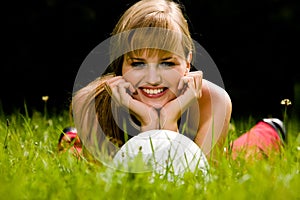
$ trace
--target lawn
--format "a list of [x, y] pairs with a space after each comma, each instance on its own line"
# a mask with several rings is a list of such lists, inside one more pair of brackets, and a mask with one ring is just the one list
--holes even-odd
[[[260, 160], [249, 162], [245, 160], [234, 161], [225, 155], [219, 158], [219, 163], [211, 162], [209, 172], [209, 181], [205, 182], [200, 173], [186, 173], [180, 178], [170, 179], [148, 173], [129, 173], [118, 171], [95, 162], [83, 159], [79, 159], [68, 153], [58, 154], [57, 149], [57, 143], [59, 135], [64, 127], [72, 125], [67, 111], [58, 112], [29, 110], [25, 106], [25, 111], [21, 112], [17, 110], [12, 114], [8, 115], [0, 111], [0, 199], [7, 199], [125, 199], [177, 199], [181, 200], [185, 199], [231, 199], [300, 199], [300, 177], [299, 173], [300, 165], [300, 139], [299, 122], [295, 119], [289, 119], [286, 123], [289, 136], [287, 144], [280, 155], [270, 159]], [[250, 117], [246, 120], [231, 120], [232, 127], [229, 132], [228, 141], [236, 137], [254, 125], [255, 119]]]

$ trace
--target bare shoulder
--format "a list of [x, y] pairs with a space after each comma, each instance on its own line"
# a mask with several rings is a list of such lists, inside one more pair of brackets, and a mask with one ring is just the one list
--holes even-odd
[[217, 104], [221, 104], [221, 102], [225, 103], [225, 105], [231, 107], [231, 99], [227, 91], [223, 88], [214, 83], [209, 81], [205, 79], [203, 79], [202, 82], [202, 96], [203, 100], [207, 101], [208, 100], [212, 101], [214, 105]]

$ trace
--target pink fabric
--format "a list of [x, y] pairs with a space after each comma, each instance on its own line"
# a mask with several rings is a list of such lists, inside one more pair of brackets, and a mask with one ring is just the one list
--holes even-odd
[[261, 121], [260, 121], [253, 127], [247, 132], [242, 135], [235, 140], [233, 142], [231, 146], [232, 148], [232, 154], [233, 158], [235, 158], [240, 155], [248, 157], [256, 157], [267, 156], [271, 154], [269, 153], [279, 152], [280, 150], [281, 140], [278, 134], [274, 128], [269, 124], [265, 122]]
[[71, 140], [75, 138], [76, 138], [76, 141], [74, 142], [74, 146], [73, 146], [77, 151], [79, 154], [82, 150], [82, 147], [81, 142], [79, 138], [80, 137], [78, 137], [76, 132], [69, 131], [69, 132], [66, 133], [66, 134]]
[[64, 133], [70, 137], [68, 138], [72, 138], [70, 139], [77, 137], [77, 133], [76, 132], [72, 132], [70, 131], [66, 133]]

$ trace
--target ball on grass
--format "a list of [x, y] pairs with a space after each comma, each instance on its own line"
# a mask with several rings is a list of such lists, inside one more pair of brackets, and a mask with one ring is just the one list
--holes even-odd
[[143, 132], [138, 135], [133, 137], [124, 144], [114, 157], [114, 161], [115, 167], [124, 171], [135, 173], [154, 171], [160, 174], [170, 173], [176, 175], [182, 174], [187, 171], [194, 172], [197, 170], [201, 170], [203, 174], [206, 174], [209, 166], [206, 157], [200, 148], [189, 138], [177, 132], [166, 130], [152, 130], [150, 131]]

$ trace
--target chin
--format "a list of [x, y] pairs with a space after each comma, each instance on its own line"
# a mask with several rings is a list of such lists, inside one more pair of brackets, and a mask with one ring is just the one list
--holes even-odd
[[162, 108], [164, 106], [162, 105], [153, 105], [151, 106], [158, 110]]
[[158, 103], [148, 102], [146, 103], [145, 101], [146, 104], [158, 110], [162, 108], [166, 103]]

